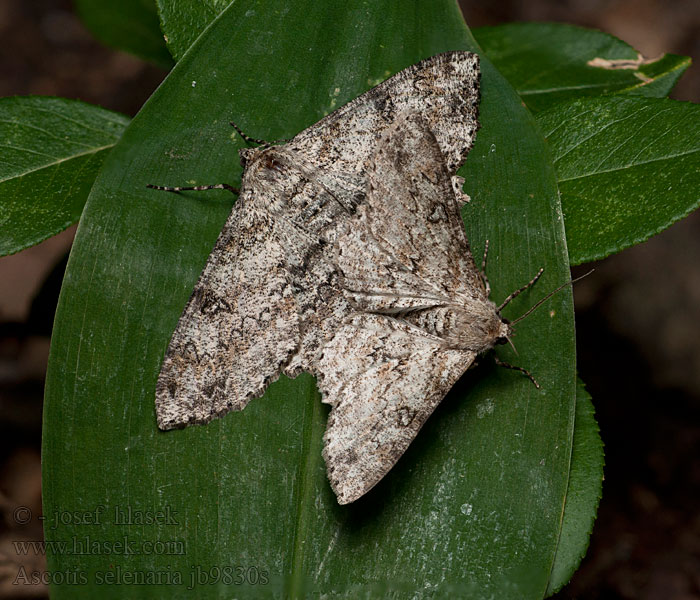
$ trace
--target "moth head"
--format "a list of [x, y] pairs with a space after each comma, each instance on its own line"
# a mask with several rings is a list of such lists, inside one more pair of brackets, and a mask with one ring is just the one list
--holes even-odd
[[245, 169], [248, 164], [255, 160], [256, 155], [260, 153], [260, 148], [251, 148], [247, 147], [239, 150], [239, 154], [241, 167]]
[[510, 325], [510, 321], [504, 318], [499, 315], [501, 323], [499, 334], [494, 343], [494, 345], [504, 345], [508, 343], [512, 344], [510, 339], [513, 334], [513, 331]]
[[239, 155], [241, 160], [241, 164], [244, 169], [244, 174], [251, 174], [256, 178], [256, 182], [260, 184], [261, 180], [270, 179], [276, 179], [280, 174], [285, 175], [288, 165], [283, 152], [276, 147], [265, 147], [261, 146], [256, 148], [244, 148], [239, 150]]

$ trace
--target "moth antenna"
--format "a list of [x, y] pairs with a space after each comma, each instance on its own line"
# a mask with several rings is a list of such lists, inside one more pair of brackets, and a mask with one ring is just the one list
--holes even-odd
[[543, 298], [522, 315], [509, 324], [513, 325], [525, 318], [546, 301], [565, 287], [571, 285], [576, 282], [586, 277], [592, 273], [596, 269], [592, 269], [587, 273], [563, 284], [558, 287]]
[[237, 188], [228, 184], [203, 185], [199, 186], [175, 187], [154, 185], [152, 184], [147, 184], [146, 187], [152, 189], [177, 193], [184, 191], [202, 191], [214, 189], [225, 189], [236, 195], [240, 195], [240, 190]]
[[520, 288], [509, 295], [499, 307], [496, 309], [499, 314], [503, 308], [511, 301], [521, 293], [529, 288], [535, 284], [541, 276], [545, 268], [540, 268], [540, 269], [533, 279], [525, 285]]
[[270, 143], [265, 140], [254, 138], [250, 136], [243, 132], [235, 122], [230, 121], [230, 125], [234, 128], [244, 141], [255, 144], [260, 145], [264, 147], [269, 147]]
[[290, 141], [289, 139], [281, 139], [270, 141], [268, 141], [252, 137], [243, 132], [237, 125], [235, 122], [231, 121], [230, 124], [246, 142], [256, 144], [261, 146], [264, 148], [268, 148], [273, 145], [281, 143], [286, 143]]
[[504, 362], [497, 358], [499, 357], [494, 356], [494, 361], [498, 366], [518, 371], [522, 373], [528, 377], [538, 390], [542, 388], [529, 371], [521, 367], [515, 366]]

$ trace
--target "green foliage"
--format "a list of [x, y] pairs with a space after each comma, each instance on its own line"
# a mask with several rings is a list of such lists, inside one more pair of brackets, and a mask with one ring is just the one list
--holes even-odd
[[586, 391], [583, 383], [579, 379], [577, 388], [575, 428], [568, 487], [557, 554], [551, 573], [547, 595], [555, 593], [568, 582], [585, 554], [595, 518], [595, 511], [602, 494], [602, 489], [604, 458], [603, 447], [595, 417], [590, 395]]
[[112, 0], [75, 0], [75, 7], [83, 22], [96, 38], [108, 45], [133, 54], [167, 69], [172, 67], [173, 61], [165, 45], [163, 35], [160, 30], [155, 0], [120, 0], [116, 3]]
[[[161, 20], [161, 25], [167, 41], [167, 46], [175, 59], [179, 60], [196, 39], [217, 16], [224, 10], [231, 0], [189, 0], [185, 2], [178, 0], [156, 0]], [[270, 33], [263, 30], [259, 31], [261, 38], [258, 42], [264, 41]], [[285, 11], [284, 3], [280, 3], [278, 7], [271, 9], [277, 11]], [[235, 27], [229, 35], [236, 35]], [[252, 4], [250, 10], [256, 10]]]
[[[577, 264], [599, 259], [646, 240], [696, 209], [698, 205], [700, 114], [699, 106], [663, 98], [690, 63], [690, 58], [668, 55], [627, 68], [639, 61], [637, 52], [625, 43], [604, 33], [566, 25], [529, 23], [478, 29], [475, 34], [486, 53], [516, 89], [536, 118], [552, 150], [564, 215], [570, 263]], [[610, 61], [626, 59], [631, 62], [616, 65]]]
[[665, 99], [650, 99], [613, 96], [600, 98], [590, 98], [559, 104], [537, 115], [537, 120], [550, 145], [558, 177], [565, 220], [570, 262], [576, 264], [596, 260], [646, 240], [696, 209], [700, 203], [700, 105]]
[[[250, 134], [269, 139], [290, 136], [399, 69], [443, 50], [476, 47], [451, 0], [408, 11], [392, 2], [322, 4], [297, 0], [278, 13], [278, 2], [232, 3], [193, 45], [124, 133], [93, 186], [69, 263], [56, 321], [47, 385], [44, 444], [45, 500], [49, 541], [88, 535], [93, 539], [183, 540], [187, 552], [179, 555], [81, 556], [59, 554], [48, 557], [51, 569], [86, 572], [89, 584], [80, 587], [54, 586], [53, 597], [188, 596], [187, 584], [146, 587], [93, 584], [107, 570], [180, 573], [236, 565], [268, 571], [268, 585], [197, 587], [197, 596], [307, 597], [316, 591], [343, 597], [447, 596], [541, 598], [548, 588], [558, 544], [569, 476], [576, 399], [571, 294], [567, 289], [518, 326], [518, 358], [504, 346], [502, 358], [532, 370], [544, 388], [538, 392], [525, 377], [485, 363], [457, 385], [386, 480], [357, 504], [339, 508], [328, 485], [320, 452], [326, 411], [309, 376], [279, 382], [244, 410], [206, 426], [165, 433], [156, 429], [153, 402], [155, 383], [163, 353], [184, 304], [232, 205], [228, 193], [168, 195], [145, 189], [145, 184], [239, 182], [240, 168], [236, 150], [243, 144], [226, 123], [232, 117]], [[540, 293], [526, 293], [509, 306], [509, 316], [519, 315], [540, 295], [569, 277], [554, 169], [535, 123], [501, 75], [483, 60], [482, 129], [464, 171], [472, 199], [464, 214], [475, 252], [491, 240], [490, 277], [498, 300], [546, 266]], [[118, 506], [153, 511], [169, 506], [177, 512], [177, 524], [131, 527], [107, 518], [93, 527], [54, 521], [53, 510], [88, 510], [99, 504], [112, 516]]]
[[629, 64], [616, 68], [603, 62], [594, 63], [605, 66], [593, 66], [588, 63], [597, 59], [605, 61], [623, 60], [634, 61], [639, 59], [639, 53], [630, 46], [613, 36], [598, 31], [557, 23], [516, 23], [476, 29], [474, 35], [485, 52], [534, 113], [549, 108], [565, 100], [616, 93], [653, 97], [665, 97], [690, 63], [689, 57], [666, 55], [631, 68]]
[[88, 193], [107, 152], [119, 139], [128, 122], [127, 117], [77, 101], [44, 97], [10, 97], [0, 99], [0, 135], [2, 154], [0, 165], [0, 256], [15, 253], [60, 232], [78, 220]]

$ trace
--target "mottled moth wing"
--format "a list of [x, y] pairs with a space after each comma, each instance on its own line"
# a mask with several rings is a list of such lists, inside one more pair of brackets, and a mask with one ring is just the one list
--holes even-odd
[[356, 307], [366, 311], [390, 312], [394, 310], [450, 304], [457, 295], [477, 295], [486, 298], [484, 285], [469, 249], [460, 212], [460, 207], [451, 187], [450, 173], [434, 134], [421, 114], [406, 112], [386, 131], [368, 168], [369, 188], [367, 202], [358, 209], [357, 217], [337, 243], [337, 261], [344, 277], [344, 285]]
[[449, 171], [454, 174], [464, 162], [474, 142], [478, 128], [479, 88], [479, 56], [462, 50], [435, 55], [403, 70], [351, 101], [298, 134], [285, 147], [314, 171], [313, 177], [341, 202], [351, 208], [362, 202], [366, 192], [368, 160], [373, 156], [381, 136], [401, 113], [410, 112], [420, 113], [426, 124], [435, 135]]
[[325, 401], [332, 405], [324, 438], [324, 454], [330, 482], [340, 504], [352, 502], [364, 494], [383, 478], [402, 455], [432, 412], [474, 359], [474, 353], [446, 348], [440, 339], [426, 334], [412, 325], [384, 315], [357, 314], [338, 330], [334, 338], [326, 347], [318, 366], [320, 372], [319, 385]]
[[271, 380], [277, 379], [282, 365], [299, 345], [299, 319], [287, 268], [287, 249], [280, 244], [277, 230], [285, 225], [258, 204], [267, 200], [252, 192], [242, 194], [232, 211], [179, 321], [165, 356], [156, 387], [156, 409], [158, 424], [161, 429], [180, 428], [192, 423], [204, 423], [231, 410], [241, 410], [251, 398], [261, 395]]

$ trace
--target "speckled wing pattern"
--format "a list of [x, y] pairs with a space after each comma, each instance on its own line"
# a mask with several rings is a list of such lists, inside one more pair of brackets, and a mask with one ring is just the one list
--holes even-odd
[[402, 455], [433, 411], [474, 359], [474, 353], [446, 348], [440, 338], [429, 335], [407, 322], [384, 315], [358, 313], [349, 318], [327, 345], [318, 366], [323, 375], [319, 383], [325, 402], [332, 404], [324, 439], [324, 454], [329, 480], [340, 504], [350, 503], [362, 496], [384, 477]]
[[325, 436], [324, 456], [332, 486], [341, 504], [356, 500], [382, 479], [404, 452], [434, 409], [473, 361], [477, 352], [449, 347], [443, 338], [446, 314], [462, 295], [475, 295], [488, 302], [483, 283], [470, 254], [459, 211], [459, 203], [451, 191], [450, 174], [434, 135], [419, 114], [409, 112], [402, 114], [384, 134], [368, 169], [369, 189], [365, 203], [357, 210], [357, 217], [338, 240], [336, 261], [343, 275], [342, 282], [355, 310], [345, 321], [326, 345], [317, 366], [323, 401], [332, 405]]
[[452, 303], [456, 295], [485, 295], [484, 284], [471, 255], [460, 214], [460, 205], [451, 188], [449, 170], [435, 136], [421, 114], [406, 111], [385, 133], [369, 166], [368, 198], [336, 244], [337, 262], [343, 274], [343, 286], [356, 307], [364, 311], [387, 311]]
[[[170, 429], [211, 420], [232, 410], [241, 410], [283, 372], [291, 376], [305, 370], [318, 375], [325, 402], [333, 404], [324, 453], [334, 489], [342, 503], [353, 500], [376, 483], [394, 464], [439, 401], [473, 360], [474, 352], [446, 347], [440, 329], [448, 320], [434, 310], [448, 309], [456, 294], [482, 293], [483, 285], [470, 256], [458, 208], [468, 198], [461, 190], [463, 180], [455, 175], [472, 146], [478, 127], [479, 57], [464, 51], [436, 55], [404, 70], [302, 131], [286, 144], [241, 150], [244, 168], [240, 195], [179, 321], [164, 358], [156, 389], [156, 412], [160, 429]], [[375, 428], [358, 435], [367, 445], [352, 444], [352, 420]], [[397, 168], [397, 153], [401, 154], [404, 168]]]
[[156, 406], [159, 428], [164, 429], [183, 427], [191, 423], [204, 423], [231, 410], [241, 410], [251, 398], [262, 394], [270, 381], [278, 377], [281, 366], [297, 348], [299, 335], [299, 318], [287, 271], [286, 249], [277, 241], [275, 232], [280, 226], [269, 212], [259, 207], [263, 199], [251, 194], [241, 198], [232, 211], [181, 317], [162, 366], [156, 389]]

